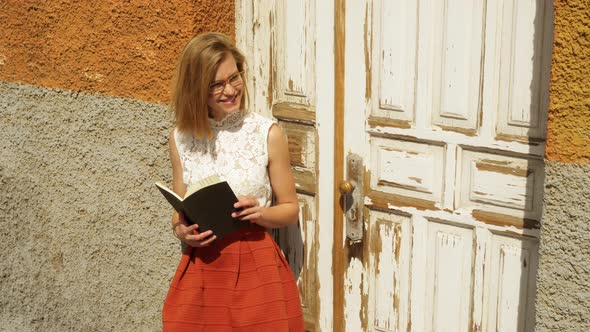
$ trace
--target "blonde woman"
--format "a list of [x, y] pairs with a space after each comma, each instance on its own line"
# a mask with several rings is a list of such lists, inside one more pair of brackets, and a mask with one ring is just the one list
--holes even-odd
[[[251, 222], [253, 226], [241, 230], [219, 241], [211, 231], [198, 233], [198, 225], [188, 225], [183, 216], [175, 213], [172, 219], [173, 232], [186, 245], [163, 307], [163, 326], [165, 331], [303, 331], [304, 327], [298, 291], [293, 275], [282, 253], [265, 229], [279, 227], [298, 222], [298, 206], [293, 177], [291, 172], [286, 137], [274, 122], [248, 110], [246, 85], [244, 81], [245, 58], [226, 36], [218, 33], [206, 33], [193, 38], [182, 51], [177, 68], [172, 104], [176, 125], [170, 136], [170, 153], [173, 175], [173, 190], [182, 197], [191, 183], [212, 175], [218, 175], [229, 183], [240, 200], [235, 206], [241, 212], [234, 212], [233, 217]], [[274, 205], [269, 204], [274, 194]]]

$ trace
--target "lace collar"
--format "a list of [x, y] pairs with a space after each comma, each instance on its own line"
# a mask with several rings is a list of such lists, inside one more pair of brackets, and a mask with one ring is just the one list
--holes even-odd
[[224, 118], [220, 120], [216, 120], [212, 118], [209, 118], [209, 124], [212, 129], [219, 129], [217, 130], [233, 128], [237, 127], [242, 124], [245, 114], [243, 111], [239, 110], [227, 114]]

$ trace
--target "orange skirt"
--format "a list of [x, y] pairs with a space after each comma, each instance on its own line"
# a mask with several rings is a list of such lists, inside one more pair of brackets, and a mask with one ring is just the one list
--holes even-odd
[[304, 331], [304, 325], [298, 290], [293, 275], [285, 258], [277, 245], [262, 227], [257, 226], [243, 229], [205, 248], [186, 247], [172, 282], [163, 306], [163, 331]]

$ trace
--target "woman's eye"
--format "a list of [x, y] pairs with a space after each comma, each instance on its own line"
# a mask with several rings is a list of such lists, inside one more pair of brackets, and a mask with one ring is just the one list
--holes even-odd
[[234, 83], [239, 81], [241, 78], [240, 74], [237, 74], [233, 76], [229, 79], [230, 83]]
[[215, 83], [211, 85], [210, 84], [210, 89], [213, 90], [217, 90], [222, 88], [223, 86], [223, 84], [221, 83]]

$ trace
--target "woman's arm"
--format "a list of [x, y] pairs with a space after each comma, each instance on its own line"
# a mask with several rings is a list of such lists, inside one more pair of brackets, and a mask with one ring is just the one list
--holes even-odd
[[293, 176], [291, 170], [287, 140], [281, 129], [276, 125], [272, 125], [269, 131], [268, 140], [268, 153], [269, 157], [268, 170], [271, 185], [275, 198], [275, 205], [271, 207], [260, 207], [258, 202], [255, 198], [250, 196], [240, 197], [239, 202], [234, 205], [237, 208], [245, 208], [241, 212], [232, 214], [234, 217], [238, 217], [243, 220], [248, 220], [252, 222], [268, 228], [276, 228], [296, 223], [298, 219], [299, 208], [298, 203]]
[[[209, 231], [202, 233], [197, 233], [198, 225], [188, 225], [182, 214], [174, 212], [172, 217], [171, 224], [174, 234], [182, 241], [193, 247], [201, 247], [209, 245], [217, 237], [211, 235], [213, 231]], [[186, 186], [183, 181], [183, 170], [179, 154], [177, 150], [174, 134], [174, 130], [172, 130], [169, 140], [170, 157], [172, 165], [173, 191], [181, 197], [184, 197], [186, 190]]]

